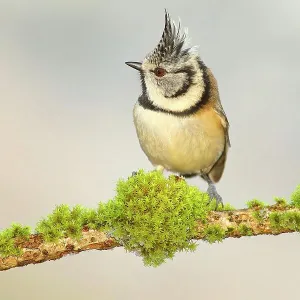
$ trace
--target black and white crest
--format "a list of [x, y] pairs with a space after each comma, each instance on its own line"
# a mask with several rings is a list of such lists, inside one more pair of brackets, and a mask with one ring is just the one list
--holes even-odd
[[151, 63], [158, 65], [161, 62], [178, 60], [183, 57], [187, 55], [190, 49], [183, 49], [186, 37], [185, 33], [181, 34], [180, 29], [180, 21], [177, 27], [174, 22], [170, 18], [170, 16], [165, 9], [165, 25], [163, 33], [161, 39], [155, 49], [147, 56], [147, 60]]

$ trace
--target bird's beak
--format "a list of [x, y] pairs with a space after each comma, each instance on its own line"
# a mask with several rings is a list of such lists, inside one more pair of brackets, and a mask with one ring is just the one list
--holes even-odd
[[141, 69], [142, 63], [140, 62], [125, 62], [125, 64], [139, 71], [141, 71]]

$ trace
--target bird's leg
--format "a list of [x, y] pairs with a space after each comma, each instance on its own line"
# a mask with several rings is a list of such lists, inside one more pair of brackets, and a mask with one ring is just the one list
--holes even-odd
[[214, 199], [216, 200], [216, 207], [215, 209], [217, 210], [219, 204], [221, 204], [223, 208], [224, 206], [223, 201], [221, 196], [218, 193], [216, 189], [215, 185], [212, 181], [207, 174], [200, 176], [208, 183], [208, 187], [207, 192], [210, 198], [208, 204]]

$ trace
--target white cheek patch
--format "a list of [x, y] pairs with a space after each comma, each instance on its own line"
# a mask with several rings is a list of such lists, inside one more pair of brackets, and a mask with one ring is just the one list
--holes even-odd
[[164, 87], [157, 84], [156, 80], [148, 75], [145, 76], [145, 82], [149, 99], [153, 102], [153, 104], [160, 108], [176, 112], [180, 112], [188, 109], [198, 103], [205, 91], [205, 87], [203, 77], [203, 72], [199, 68], [197, 60], [192, 60], [193, 70], [197, 70], [193, 80], [193, 84], [188, 88], [187, 92], [177, 97], [170, 98], [166, 98], [164, 95], [165, 92], [172, 94], [181, 89], [183, 85], [175, 87], [171, 85], [169, 89], [165, 88], [164, 92]]
[[[185, 85], [189, 85], [187, 72], [185, 73], [181, 72], [183, 73], [170, 74], [169, 79], [166, 75], [166, 78], [162, 78], [162, 80], [158, 80], [158, 85], [160, 85], [163, 93], [163, 90], [165, 95], [165, 96], [171, 98], [172, 96], [173, 98], [176, 93], [177, 92], [182, 89]], [[173, 78], [170, 77], [172, 76]], [[160, 83], [161, 81], [161, 85]]]

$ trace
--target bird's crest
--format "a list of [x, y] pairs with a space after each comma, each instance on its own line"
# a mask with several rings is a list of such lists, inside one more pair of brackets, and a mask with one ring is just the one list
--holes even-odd
[[165, 9], [165, 25], [163, 33], [161, 39], [155, 49], [147, 56], [147, 60], [151, 63], [158, 64], [164, 61], [172, 61], [177, 60], [186, 55], [187, 55], [190, 49], [182, 50], [186, 39], [186, 33], [181, 34], [180, 29], [180, 21], [176, 27], [175, 22], [170, 19], [169, 13]]

